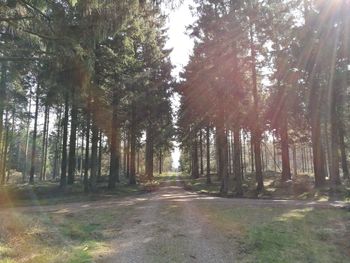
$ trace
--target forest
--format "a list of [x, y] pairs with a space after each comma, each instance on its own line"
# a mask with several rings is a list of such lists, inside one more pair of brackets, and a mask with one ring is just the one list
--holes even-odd
[[[350, 255], [349, 239], [350, 235], [350, 175], [348, 166], [350, 137], [350, 0], [9, 0], [0, 0], [0, 262], [276, 262], [348, 262]], [[176, 27], [180, 21], [169, 21], [169, 14], [186, 6], [195, 20], [182, 31], [195, 44], [185, 65], [176, 65], [171, 57], [174, 48], [186, 48], [178, 40], [177, 47], [169, 47], [169, 27]]]

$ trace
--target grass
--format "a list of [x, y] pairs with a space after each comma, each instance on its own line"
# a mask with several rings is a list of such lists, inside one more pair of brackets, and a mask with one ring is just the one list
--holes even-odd
[[122, 209], [117, 208], [113, 209], [103, 209], [95, 208], [79, 210], [77, 206], [77, 211], [71, 211], [65, 210], [46, 213], [29, 212], [23, 213], [9, 211], [1, 213], [0, 242], [0, 262], [28, 262], [32, 263], [49, 262], [59, 262], [78, 263], [93, 262], [94, 257], [100, 253], [108, 251], [108, 241], [114, 238], [118, 235], [122, 225], [126, 223], [133, 213], [134, 210], [130, 207]]
[[209, 207], [203, 204], [202, 208], [209, 216], [216, 227], [224, 233], [232, 244], [239, 247], [239, 262], [274, 263], [314, 262], [321, 263], [337, 262], [341, 263], [349, 262], [350, 252], [350, 246], [348, 242], [350, 238], [350, 213], [339, 209], [315, 209], [310, 208], [302, 209], [289, 209], [276, 207], [272, 208], [260, 207], [239, 207], [235, 208], [213, 207]]
[[[244, 197], [249, 198], [274, 199], [295, 200], [331, 201], [341, 201], [350, 202], [350, 182], [344, 182], [342, 185], [332, 189], [329, 185], [319, 189], [315, 189], [313, 186], [313, 179], [311, 175], [305, 174], [301, 174], [294, 178], [292, 182], [286, 183], [282, 183], [280, 180], [280, 174], [272, 172], [266, 172], [264, 176], [265, 191], [257, 196], [254, 175], [252, 174], [247, 174], [245, 180], [243, 181]], [[186, 190], [193, 191], [198, 193], [216, 196], [220, 195], [220, 181], [217, 180], [216, 175], [212, 175], [212, 183], [208, 185], [204, 176], [197, 179], [193, 179], [187, 175], [180, 175], [185, 185]], [[232, 175], [229, 181], [229, 188], [232, 189], [233, 184]], [[234, 196], [231, 190], [227, 197]]]
[[115, 197], [122, 197], [144, 193], [143, 187], [139, 185], [130, 186], [125, 178], [122, 178], [121, 184], [117, 184], [116, 190], [108, 190], [105, 182], [99, 183], [98, 193], [84, 193], [83, 185], [78, 182], [72, 186], [68, 186], [63, 190], [59, 187], [57, 182], [39, 182], [34, 185], [25, 184], [19, 185], [7, 185], [0, 188], [0, 207], [26, 206], [41, 205], [39, 206], [48, 205], [53, 205], [63, 203], [93, 201]]

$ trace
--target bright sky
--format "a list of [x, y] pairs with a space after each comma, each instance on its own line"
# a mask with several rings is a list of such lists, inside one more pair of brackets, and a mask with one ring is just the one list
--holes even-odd
[[[171, 58], [172, 64], [176, 67], [173, 71], [173, 76], [178, 78], [179, 72], [181, 72], [183, 67], [188, 63], [189, 57], [192, 52], [193, 48], [193, 42], [186, 34], [186, 26], [191, 25], [195, 20], [192, 16], [189, 5], [193, 5], [193, 0], [184, 0], [183, 4], [175, 10], [172, 10], [169, 16], [168, 28], [169, 28], [168, 32], [169, 38], [167, 45], [167, 48], [172, 48]], [[175, 147], [172, 153], [173, 164], [173, 168], [179, 168], [180, 149], [175, 142]], [[173, 111], [176, 111], [179, 105], [179, 98], [177, 95], [173, 95], [172, 101]]]

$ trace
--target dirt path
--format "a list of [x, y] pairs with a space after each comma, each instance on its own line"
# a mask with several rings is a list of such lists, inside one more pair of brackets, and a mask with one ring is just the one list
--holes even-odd
[[124, 227], [121, 232], [119, 237], [112, 241], [110, 245], [110, 252], [99, 257], [96, 261], [105, 263], [108, 262], [134, 263], [141, 262], [164, 262], [164, 258], [167, 258], [167, 262], [230, 262], [235, 256], [234, 248], [226, 247], [224, 242], [211, 226], [209, 221], [197, 209], [194, 200], [200, 196], [187, 192], [178, 186], [167, 186], [148, 196], [147, 201], [137, 204], [136, 208], [137, 212]]
[[176, 185], [165, 185], [156, 192], [125, 198], [103, 200], [92, 202], [84, 202], [47, 206], [12, 208], [2, 209], [2, 213], [10, 212], [33, 213], [40, 212], [58, 214], [77, 213], [82, 211], [97, 210], [105, 211], [111, 209], [122, 211], [133, 210], [118, 230], [118, 234], [106, 242], [107, 249], [94, 254], [95, 262], [109, 263], [169, 262], [234, 262], [237, 257], [239, 244], [235, 245], [236, 237], [218, 228], [214, 221], [203, 207], [215, 208], [220, 207], [231, 210], [236, 208], [249, 207], [253, 208], [262, 207], [272, 208], [276, 207], [289, 208], [326, 208], [347, 206], [345, 202], [320, 202], [285, 200], [227, 199], [196, 194], [184, 190], [180, 183]]
[[313, 207], [326, 208], [344, 205], [343, 203], [290, 201], [253, 200], [249, 199], [224, 199], [220, 198], [203, 196], [183, 190], [182, 186], [164, 186], [159, 191], [146, 195], [144, 199], [140, 198], [139, 202], [135, 202], [136, 212], [127, 224], [125, 224], [118, 237], [110, 243], [109, 252], [98, 256], [95, 262], [107, 263], [118, 262], [122, 263], [155, 262], [164, 262], [164, 258], [169, 262], [233, 262], [236, 257], [237, 253], [231, 243], [227, 242], [225, 234], [217, 230], [205, 213], [198, 208], [204, 203], [210, 206], [222, 205], [224, 203], [230, 207], [239, 207], [246, 206], [250, 207], [263, 206], [271, 207], [288, 206], [295, 208], [302, 207]]

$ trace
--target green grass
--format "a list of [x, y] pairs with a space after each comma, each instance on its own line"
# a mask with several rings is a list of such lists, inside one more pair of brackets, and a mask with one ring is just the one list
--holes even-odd
[[[336, 200], [341, 201], [350, 202], [350, 186], [349, 181], [343, 182], [343, 185], [339, 186], [335, 189], [333, 189], [328, 185], [319, 189], [314, 189], [313, 184], [313, 179], [311, 175], [301, 174], [296, 178], [294, 178], [293, 183], [285, 185], [280, 181], [280, 174], [272, 172], [265, 172], [264, 179], [265, 190], [258, 196], [256, 192], [256, 188], [254, 176], [253, 174], [247, 174], [245, 180], [243, 181], [244, 197], [249, 198], [273, 199], [294, 200], [332, 201]], [[207, 185], [205, 175], [197, 179], [193, 179], [187, 175], [181, 175], [186, 190], [193, 191], [198, 193], [212, 195], [216, 196], [220, 195], [220, 181], [218, 181], [216, 175], [211, 175], [212, 183]], [[233, 197], [234, 193], [232, 191], [234, 183], [231, 175], [230, 177], [228, 197]]]
[[[205, 205], [201, 207], [210, 217], [217, 228], [226, 233], [228, 240], [233, 242], [232, 246], [239, 243], [240, 252], [239, 257], [239, 262], [274, 263], [289, 263], [301, 262], [324, 263], [335, 262], [344, 263], [349, 262], [350, 252], [350, 246], [348, 242], [350, 238], [349, 223], [350, 225], [350, 213], [339, 209], [314, 209], [310, 208], [302, 209], [271, 208], [253, 207], [238, 207], [228, 209], [221, 207], [209, 207]], [[229, 239], [235, 237], [233, 241]]]
[[18, 262], [26, 258], [26, 262], [38, 263], [45, 262], [59, 262], [78, 263], [93, 262], [94, 255], [104, 251], [108, 251], [107, 243], [118, 235], [122, 225], [126, 223], [132, 215], [135, 210], [131, 207], [116, 207], [111, 209], [105, 209], [93, 208], [85, 210], [72, 211], [64, 209], [47, 213], [43, 212], [37, 213], [23, 213], [10, 211], [1, 214], [3, 224], [0, 228], [0, 262]]
[[84, 193], [83, 186], [78, 182], [71, 186], [67, 186], [66, 189], [60, 189], [57, 182], [39, 182], [34, 185], [24, 184], [26, 185], [9, 185], [0, 188], [0, 207], [25, 206], [42, 205], [53, 205], [63, 203], [90, 201], [94, 201], [104, 199], [134, 195], [140, 194], [144, 192], [140, 185], [130, 186], [123, 177], [122, 183], [118, 184], [115, 190], [108, 190], [105, 183], [100, 184], [97, 193]]

